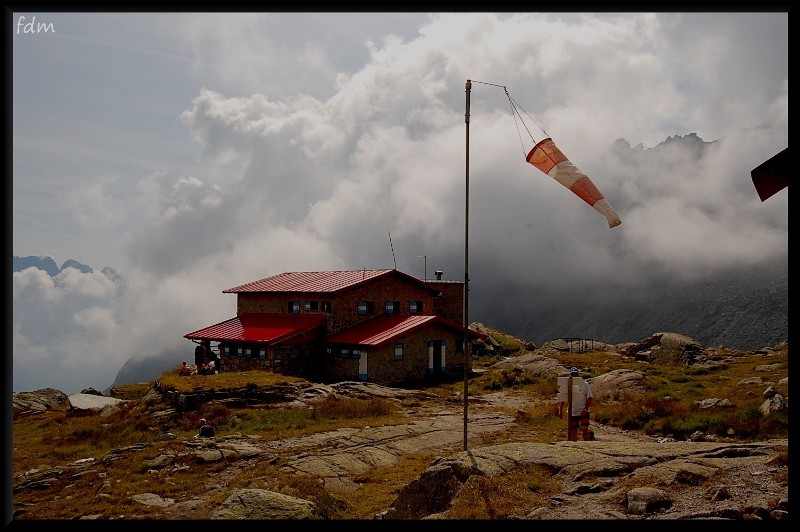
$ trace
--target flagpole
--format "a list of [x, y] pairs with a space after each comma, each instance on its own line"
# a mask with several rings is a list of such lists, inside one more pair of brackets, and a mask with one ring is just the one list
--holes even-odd
[[466, 99], [465, 121], [466, 129], [466, 164], [465, 168], [466, 172], [465, 201], [465, 246], [464, 259], [465, 263], [464, 270], [464, 304], [463, 315], [464, 337], [464, 355], [465, 357], [463, 387], [463, 428], [464, 436], [463, 445], [464, 451], [468, 451], [468, 378], [470, 370], [470, 355], [468, 327], [469, 326], [468, 315], [469, 287], [468, 259], [469, 225], [469, 131], [471, 80], [467, 79], [465, 87]]

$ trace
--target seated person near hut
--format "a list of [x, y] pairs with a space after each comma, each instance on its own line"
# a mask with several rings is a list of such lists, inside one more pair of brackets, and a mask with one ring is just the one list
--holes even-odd
[[191, 369], [188, 365], [187, 362], [184, 361], [182, 365], [179, 370], [179, 375], [182, 376], [190, 376], [191, 374]]
[[208, 423], [206, 419], [202, 418], [204, 419], [200, 419], [200, 428], [198, 434], [193, 438], [211, 438], [215, 437], [215, 431], [213, 426]]

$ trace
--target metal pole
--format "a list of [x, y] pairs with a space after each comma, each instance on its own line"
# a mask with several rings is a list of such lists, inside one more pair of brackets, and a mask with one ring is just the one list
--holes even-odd
[[464, 339], [464, 354], [465, 358], [463, 388], [463, 425], [464, 439], [463, 443], [464, 451], [468, 451], [468, 378], [470, 370], [470, 355], [468, 327], [469, 326], [468, 315], [469, 287], [468, 261], [469, 223], [469, 129], [470, 107], [471, 80], [467, 80], [465, 85], [466, 101], [465, 121], [466, 129], [466, 173], [465, 177], [466, 181], [465, 192], [465, 248], [464, 259], [465, 263], [464, 284], [464, 309], [463, 313]]
[[567, 410], [568, 432], [568, 442], [570, 439], [570, 426], [571, 422], [573, 397], [572, 398], [573, 390], [573, 378], [570, 372], [568, 379], [568, 393]]

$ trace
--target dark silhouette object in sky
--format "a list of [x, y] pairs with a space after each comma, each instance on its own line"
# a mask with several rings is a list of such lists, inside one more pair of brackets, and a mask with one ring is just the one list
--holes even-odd
[[788, 147], [772, 157], [751, 171], [752, 180], [759, 196], [762, 202], [784, 188], [788, 187], [789, 151]]

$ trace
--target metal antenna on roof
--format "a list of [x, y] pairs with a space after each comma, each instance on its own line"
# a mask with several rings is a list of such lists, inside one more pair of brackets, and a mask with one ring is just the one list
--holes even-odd
[[392, 252], [394, 263], [394, 269], [396, 270], [397, 268], [396, 263], [396, 259], [395, 254], [393, 248], [390, 231], [389, 230], [387, 225], [387, 231], [389, 238], [390, 245]]

